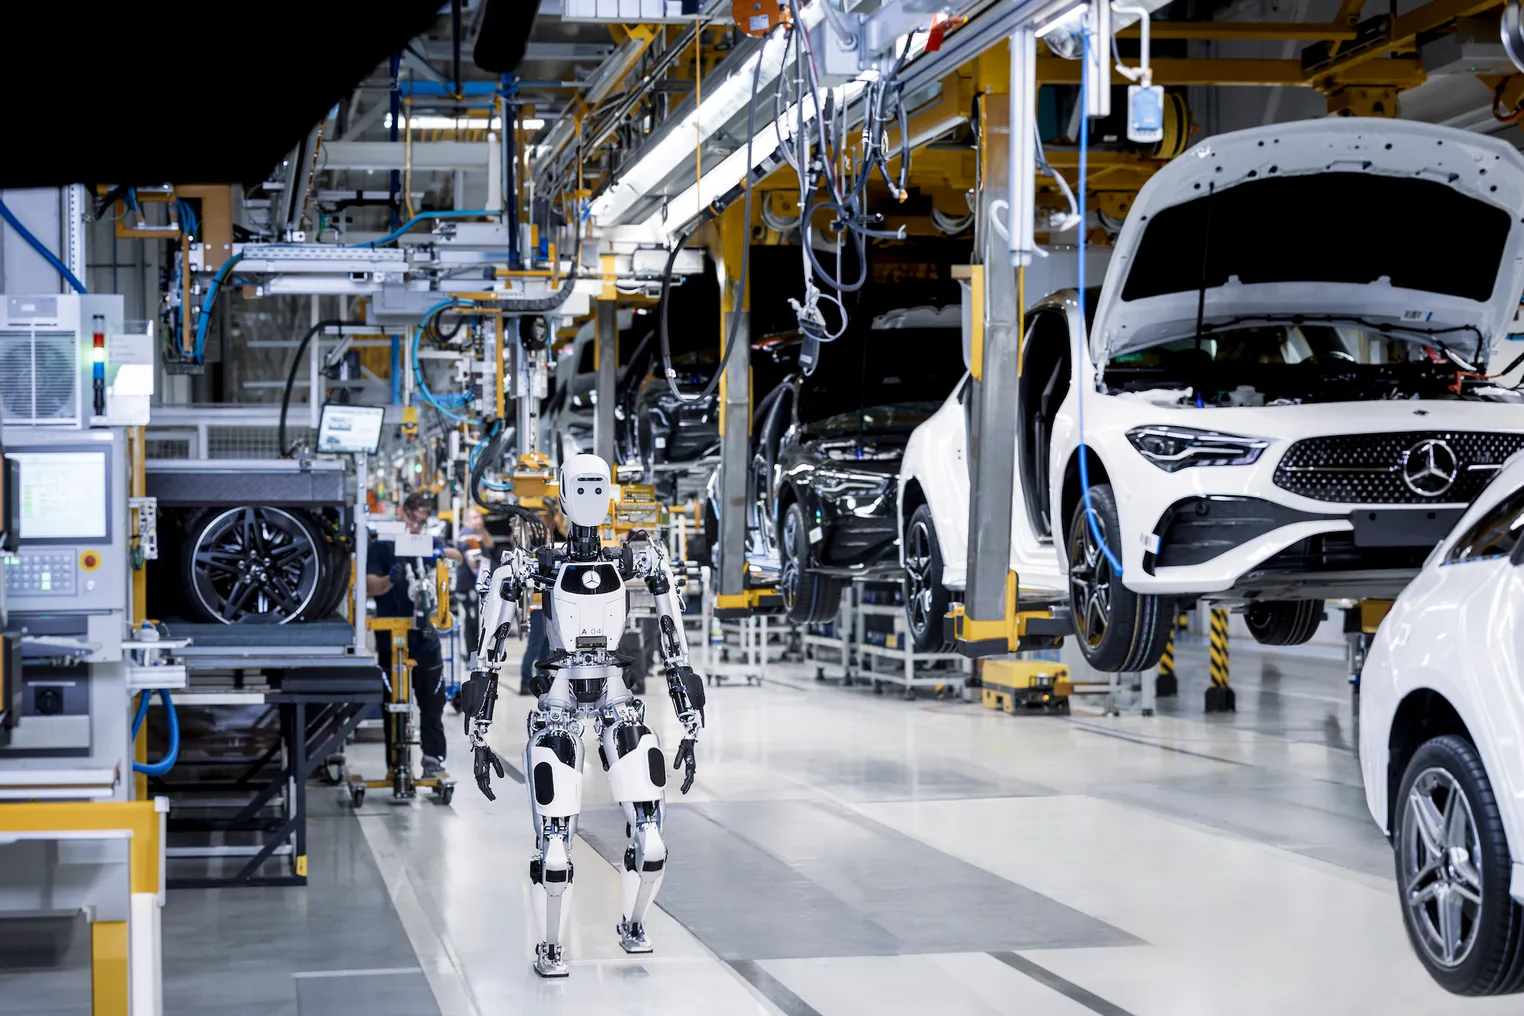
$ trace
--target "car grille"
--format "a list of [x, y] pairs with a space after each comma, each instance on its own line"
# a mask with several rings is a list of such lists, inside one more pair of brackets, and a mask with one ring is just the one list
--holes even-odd
[[[1278, 462], [1273, 482], [1284, 490], [1320, 501], [1369, 504], [1404, 504], [1469, 503], [1481, 492], [1507, 458], [1524, 447], [1524, 435], [1504, 433], [1415, 431], [1316, 437], [1295, 442]], [[1429, 442], [1434, 442], [1435, 462], [1429, 463]], [[1428, 464], [1439, 471], [1423, 475]]]

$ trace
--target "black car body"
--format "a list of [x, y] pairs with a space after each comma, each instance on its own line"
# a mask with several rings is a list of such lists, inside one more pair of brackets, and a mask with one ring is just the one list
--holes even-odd
[[[937, 409], [962, 376], [961, 329], [946, 326], [950, 317], [927, 307], [936, 327], [916, 327], [913, 318], [880, 317], [873, 328], [853, 332], [827, 347], [813, 375], [794, 370], [758, 403], [754, 416], [748, 487], [747, 568], [751, 585], [778, 585], [790, 618], [800, 622], [821, 620], [834, 615], [842, 583], [856, 576], [885, 576], [899, 573], [895, 500], [899, 463], [911, 431]], [[706, 532], [713, 546], [718, 534], [717, 473], [706, 499]]]
[[661, 352], [658, 312], [637, 315], [630, 336], [633, 346], [625, 376], [621, 378], [616, 416], [616, 451], [621, 462], [639, 464], [646, 482], [654, 484], [660, 496], [671, 504], [698, 495], [707, 471], [703, 462], [719, 455], [719, 391], [704, 393], [719, 366], [722, 346], [719, 292], [714, 264], [707, 261], [704, 273], [682, 281], [669, 292], [668, 331], [673, 379], [681, 395], [671, 390]]

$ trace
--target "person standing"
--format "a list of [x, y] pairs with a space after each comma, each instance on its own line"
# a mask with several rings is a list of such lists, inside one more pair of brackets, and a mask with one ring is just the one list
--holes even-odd
[[[413, 698], [420, 710], [420, 738], [423, 779], [445, 774], [446, 743], [443, 725], [443, 710], [445, 702], [443, 655], [439, 634], [429, 622], [408, 631], [408, 653], [416, 663], [412, 673]], [[415, 609], [409, 596], [407, 569], [418, 564], [431, 571], [440, 556], [459, 563], [463, 556], [435, 535], [432, 554], [425, 558], [397, 557], [395, 541], [372, 539], [368, 546], [366, 591], [376, 602], [376, 617], [412, 617]], [[412, 534], [421, 533], [433, 514], [433, 500], [425, 493], [415, 492], [405, 497], [397, 516]], [[377, 638], [377, 663], [390, 676], [392, 663], [392, 650], [389, 637]], [[387, 754], [391, 758], [391, 726], [387, 723]]]

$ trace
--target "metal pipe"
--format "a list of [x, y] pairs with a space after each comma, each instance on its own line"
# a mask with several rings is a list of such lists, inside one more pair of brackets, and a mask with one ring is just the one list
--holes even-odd
[[1029, 23], [1016, 29], [1010, 37], [1009, 128], [1009, 148], [1010, 198], [1008, 204], [1008, 240], [1012, 266], [1020, 268], [1032, 263], [1035, 247], [1036, 103], [1036, 29]]

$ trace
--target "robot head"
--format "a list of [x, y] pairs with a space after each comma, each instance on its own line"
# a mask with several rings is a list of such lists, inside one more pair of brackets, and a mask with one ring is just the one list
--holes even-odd
[[590, 528], [602, 525], [608, 517], [613, 488], [608, 464], [598, 456], [590, 454], [576, 454], [562, 463], [557, 476], [562, 509], [573, 524]]

